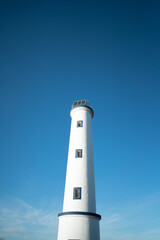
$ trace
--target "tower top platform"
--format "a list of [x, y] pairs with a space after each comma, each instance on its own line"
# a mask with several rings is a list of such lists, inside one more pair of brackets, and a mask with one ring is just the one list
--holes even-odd
[[83, 100], [74, 101], [71, 108], [71, 111], [76, 108], [81, 107], [85, 107], [89, 109], [90, 109], [92, 117], [93, 119], [94, 113], [93, 109], [89, 106], [89, 102], [87, 100], [83, 99]]

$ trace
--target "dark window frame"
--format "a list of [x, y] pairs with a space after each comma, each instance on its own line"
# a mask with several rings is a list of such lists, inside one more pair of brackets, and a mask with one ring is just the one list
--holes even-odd
[[83, 127], [83, 120], [79, 120], [78, 122], [77, 120], [77, 128], [82, 127]]
[[76, 149], [75, 152], [75, 157], [78, 158], [82, 158], [82, 149]]
[[[82, 196], [82, 188], [80, 187], [77, 187], [73, 188], [73, 199], [76, 200], [80, 200]], [[79, 193], [78, 191], [79, 189]], [[79, 196], [76, 196], [77, 195]]]

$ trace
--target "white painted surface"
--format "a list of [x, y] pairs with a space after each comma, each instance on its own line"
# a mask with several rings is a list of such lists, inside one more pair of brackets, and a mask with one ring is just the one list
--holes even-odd
[[[71, 113], [72, 120], [71, 125], [70, 139], [69, 148], [66, 179], [65, 190], [63, 212], [70, 211], [75, 211], [96, 212], [95, 195], [94, 171], [93, 153], [92, 134], [92, 117], [90, 112], [88, 112], [88, 108], [84, 107], [77, 107], [72, 110]], [[82, 196], [80, 200], [73, 200], [73, 187], [81, 187], [82, 191], [81, 194]], [[75, 158], [75, 149], [82, 149], [82, 158]], [[77, 121], [83, 120], [83, 127], [77, 127]]]
[[63, 216], [59, 217], [59, 223], [58, 240], [73, 240], [71, 239], [78, 240], [100, 240], [99, 226], [99, 222], [96, 218], [92, 217], [84, 216], [73, 215], [75, 216], [69, 215], [65, 216]]
[[[63, 212], [72, 212], [76, 211], [97, 213], [96, 212], [95, 189], [94, 174], [93, 145], [92, 140], [92, 111], [87, 107], [83, 106], [79, 106], [71, 110], [71, 119], [72, 117], [70, 136], [68, 157], [66, 177], [65, 190], [63, 208]], [[83, 215], [64, 215], [59, 217], [58, 240], [96, 240], [100, 240], [99, 231], [99, 219], [93, 216]], [[81, 187], [81, 199], [73, 199], [73, 189], [76, 187]], [[75, 153], [76, 149], [82, 149], [82, 158], [76, 158]], [[83, 127], [77, 127], [77, 121], [81, 120], [83, 121]]]

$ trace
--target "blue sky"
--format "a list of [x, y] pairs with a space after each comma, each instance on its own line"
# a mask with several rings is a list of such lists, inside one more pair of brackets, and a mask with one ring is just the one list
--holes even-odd
[[70, 128], [70, 109], [74, 100], [87, 99], [93, 107], [95, 114], [93, 121], [93, 135], [96, 187], [97, 213], [102, 215], [101, 226], [101, 240], [160, 240], [160, 115], [159, 109], [160, 103], [160, 18], [158, 1], [22, 1], [5, 1], [0, 2], [0, 114], [0, 237], [6, 240], [44, 240], [56, 239], [58, 223], [57, 214], [62, 210]]

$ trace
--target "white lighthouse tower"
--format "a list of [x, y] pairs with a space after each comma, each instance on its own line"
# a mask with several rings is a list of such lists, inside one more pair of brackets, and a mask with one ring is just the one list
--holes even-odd
[[73, 103], [70, 115], [72, 119], [71, 126], [70, 138], [69, 147], [67, 168], [64, 199], [63, 212], [58, 215], [59, 221], [58, 236], [57, 240], [100, 240], [99, 222], [102, 217], [96, 213], [95, 188], [94, 173], [93, 147], [92, 140], [92, 120], [94, 113], [92, 109], [88, 104], [86, 100], [81, 100]]

